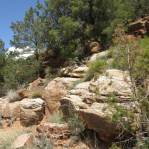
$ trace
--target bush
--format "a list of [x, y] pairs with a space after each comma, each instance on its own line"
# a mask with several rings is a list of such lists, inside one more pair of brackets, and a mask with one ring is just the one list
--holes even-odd
[[19, 85], [24, 84], [26, 84], [34, 80], [38, 75], [39, 66], [38, 62], [33, 59], [29, 59], [23, 60], [25, 59], [19, 59], [17, 60], [13, 58], [8, 56], [7, 61], [6, 59], [6, 63], [2, 70], [2, 72], [4, 80], [4, 84], [5, 88], [10, 89], [16, 89]]
[[[116, 68], [128, 71], [130, 76], [132, 93], [132, 98], [133, 100], [138, 102], [137, 108], [139, 111], [139, 120], [132, 124], [126, 123], [123, 121], [123, 117], [125, 117], [129, 120], [127, 121], [130, 122], [136, 118], [134, 118], [135, 114], [133, 112], [129, 112], [124, 109], [120, 107], [116, 107], [116, 112], [113, 117], [115, 121], [119, 121], [120, 122], [125, 126], [125, 130], [128, 132], [132, 133], [135, 131], [136, 134], [134, 134], [136, 138], [136, 148], [148, 148], [148, 144], [147, 140], [149, 139], [149, 125], [148, 121], [149, 117], [148, 111], [149, 107], [148, 97], [149, 97], [148, 91], [148, 87], [149, 73], [149, 40], [148, 36], [143, 39], [138, 40], [130, 41], [127, 37], [124, 30], [120, 27], [116, 30], [114, 37], [114, 45], [112, 57], [113, 59], [113, 67]], [[137, 132], [136, 128], [138, 128]]]
[[40, 136], [41, 137], [35, 140], [33, 146], [29, 149], [53, 149], [53, 144], [48, 137], [44, 134], [43, 134]]
[[10, 149], [12, 144], [18, 136], [22, 135], [23, 134], [28, 132], [28, 130], [23, 128], [18, 128], [20, 129], [16, 128], [18, 129], [14, 128], [11, 128], [13, 129], [7, 130], [7, 133], [5, 129], [1, 129], [0, 132], [0, 149]]
[[79, 114], [71, 114], [67, 120], [69, 126], [72, 131], [72, 134], [77, 135], [78, 135], [84, 131], [85, 129], [85, 125], [83, 121], [82, 121], [78, 115]]
[[65, 122], [64, 121], [63, 116], [61, 112], [56, 112], [51, 115], [53, 116], [50, 116], [49, 121], [53, 123], [57, 123], [61, 124]]
[[109, 148], [112, 149], [122, 149], [115, 144], [111, 144], [113, 145]]
[[30, 96], [32, 97], [30, 98], [42, 98], [42, 92], [37, 90], [38, 91], [33, 91]]
[[104, 59], [98, 59], [95, 61], [90, 63], [89, 65], [89, 69], [86, 74], [85, 77], [85, 81], [89, 81], [90, 80], [95, 76], [101, 73], [103, 73], [106, 68], [107, 64], [106, 60]]

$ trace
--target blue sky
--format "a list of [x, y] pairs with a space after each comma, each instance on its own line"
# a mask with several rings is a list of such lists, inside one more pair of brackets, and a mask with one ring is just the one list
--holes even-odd
[[[17, 20], [22, 20], [26, 10], [30, 7], [35, 5], [36, 1], [37, 0], [0, 0], [0, 37], [5, 43], [5, 47], [8, 48], [10, 47], [9, 42], [11, 38], [12, 40], [12, 32], [10, 28], [11, 22], [15, 22]], [[39, 0], [42, 1], [44, 0]]]

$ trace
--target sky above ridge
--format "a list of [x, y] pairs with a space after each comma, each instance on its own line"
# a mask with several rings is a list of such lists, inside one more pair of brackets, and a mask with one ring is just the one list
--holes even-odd
[[[5, 47], [8, 48], [10, 47], [10, 43], [9, 45], [11, 39], [12, 39], [13, 34], [10, 28], [11, 22], [14, 22], [18, 20], [22, 20], [26, 11], [29, 7], [34, 6], [35, 6], [36, 0], [0, 0], [0, 37], [5, 43]], [[42, 1], [44, 0], [39, 0]]]

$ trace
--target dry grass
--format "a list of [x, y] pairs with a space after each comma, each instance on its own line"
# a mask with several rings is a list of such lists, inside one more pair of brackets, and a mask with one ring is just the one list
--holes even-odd
[[43, 93], [44, 89], [45, 88], [39, 87], [38, 87], [34, 88], [34, 89], [30, 91], [30, 93], [29, 97], [32, 98], [42, 98]]
[[14, 102], [20, 100], [21, 98], [18, 93], [14, 90], [10, 90], [8, 91], [6, 96], [7, 96], [10, 102]]
[[49, 118], [49, 122], [62, 124], [63, 122], [64, 124], [63, 115], [61, 112], [56, 112], [52, 114]]
[[28, 128], [18, 127], [20, 128], [16, 127], [11, 127], [13, 128], [1, 129], [0, 130], [0, 149], [10, 149], [12, 144], [18, 136], [22, 134], [27, 133], [34, 131], [34, 128], [32, 127]]

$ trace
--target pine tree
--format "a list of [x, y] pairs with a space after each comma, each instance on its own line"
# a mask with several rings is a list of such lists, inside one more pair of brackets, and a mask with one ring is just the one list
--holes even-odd
[[5, 48], [4, 47], [5, 45], [2, 39], [0, 39], [0, 52], [4, 51]]

